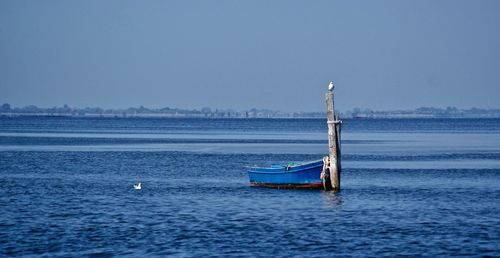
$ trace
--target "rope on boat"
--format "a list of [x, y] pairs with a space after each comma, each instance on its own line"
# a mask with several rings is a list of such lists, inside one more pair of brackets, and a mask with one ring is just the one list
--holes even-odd
[[329, 167], [329, 162], [330, 164], [329, 157], [330, 156], [326, 156], [324, 157], [323, 158], [323, 166], [322, 171], [320, 177], [321, 180], [326, 179], [326, 171]]

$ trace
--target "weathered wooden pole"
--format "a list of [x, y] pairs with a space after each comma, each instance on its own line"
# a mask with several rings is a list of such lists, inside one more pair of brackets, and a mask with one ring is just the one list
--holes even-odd
[[340, 146], [340, 131], [341, 122], [335, 114], [334, 103], [334, 98], [333, 91], [334, 87], [333, 82], [330, 82], [326, 95], [327, 117], [328, 131], [329, 153], [329, 168], [331, 184], [333, 191], [340, 191], [340, 184], [341, 168], [340, 161], [341, 157]]

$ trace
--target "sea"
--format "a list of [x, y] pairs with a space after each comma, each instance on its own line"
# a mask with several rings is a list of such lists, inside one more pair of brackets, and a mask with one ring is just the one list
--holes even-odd
[[[0, 257], [324, 257], [392, 257], [396, 256], [423, 257], [500, 257], [500, 119], [344, 119], [342, 125], [342, 164], [341, 191], [275, 189], [250, 187], [246, 167], [318, 160], [328, 153], [326, 119], [240, 119], [140, 118], [32, 117], [0, 117]], [[142, 190], [134, 190], [133, 185], [140, 182]]]

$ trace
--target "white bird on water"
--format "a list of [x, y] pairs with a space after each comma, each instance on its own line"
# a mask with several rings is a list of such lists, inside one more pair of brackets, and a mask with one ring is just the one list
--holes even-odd
[[330, 81], [328, 88], [329, 91], [332, 91], [334, 87], [333, 81]]
[[140, 182], [138, 183], [133, 185], [135, 190], [141, 190], [141, 183]]

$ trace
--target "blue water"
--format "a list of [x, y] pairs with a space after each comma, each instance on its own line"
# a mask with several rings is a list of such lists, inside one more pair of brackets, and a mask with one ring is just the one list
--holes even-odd
[[[327, 153], [326, 124], [323, 119], [219, 119], [57, 118], [14, 118], [0, 117], [0, 256], [83, 256], [96, 257], [127, 256], [276, 256], [280, 257], [365, 256], [500, 256], [500, 119], [461, 120], [447, 119], [381, 120], [344, 120], [342, 140], [343, 152], [342, 192], [336, 193], [313, 190], [280, 190], [249, 187], [245, 166], [317, 160]], [[144, 189], [137, 191], [131, 186], [140, 180]]]

